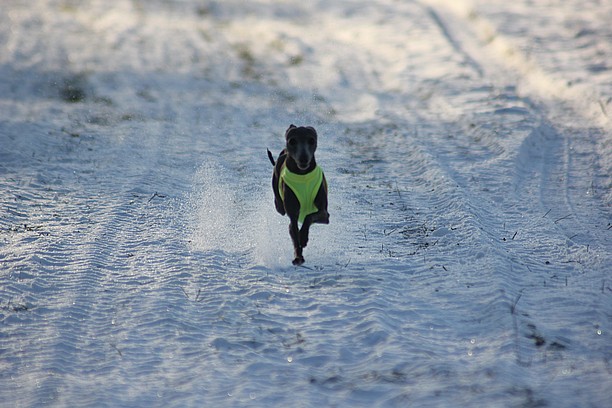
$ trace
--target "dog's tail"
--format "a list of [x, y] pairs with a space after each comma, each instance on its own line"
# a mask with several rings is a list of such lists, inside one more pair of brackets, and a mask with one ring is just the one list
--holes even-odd
[[275, 166], [275, 161], [272, 154], [268, 148], [267, 150], [267, 154], [269, 159], [273, 166]]

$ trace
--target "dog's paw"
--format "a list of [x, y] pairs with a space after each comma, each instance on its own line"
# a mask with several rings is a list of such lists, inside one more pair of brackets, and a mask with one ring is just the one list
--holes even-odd
[[302, 265], [305, 261], [304, 257], [302, 256], [298, 256], [300, 257], [297, 257], [292, 261], [293, 265], [298, 266]]

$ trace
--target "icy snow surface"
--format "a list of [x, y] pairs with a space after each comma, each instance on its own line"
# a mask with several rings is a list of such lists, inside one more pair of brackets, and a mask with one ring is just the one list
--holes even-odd
[[[0, 9], [0, 406], [114, 406], [453, 407], [609, 407], [612, 400], [612, 125], [612, 2], [599, 0], [245, 1], [171, 0], [3, 0]], [[294, 268], [286, 220], [274, 211], [266, 148], [282, 150], [284, 129], [290, 124], [315, 126], [320, 136], [317, 158], [329, 181], [331, 225], [313, 227], [304, 268]]]

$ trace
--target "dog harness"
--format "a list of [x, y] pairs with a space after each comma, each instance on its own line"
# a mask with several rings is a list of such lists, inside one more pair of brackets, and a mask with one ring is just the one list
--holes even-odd
[[298, 199], [300, 204], [299, 222], [302, 223], [307, 215], [315, 213], [319, 210], [314, 203], [317, 194], [323, 182], [323, 170], [317, 165], [313, 170], [306, 174], [302, 175], [291, 172], [285, 165], [283, 165], [280, 174], [279, 186], [278, 188], [281, 199], [284, 201], [284, 190], [283, 185], [289, 186]]

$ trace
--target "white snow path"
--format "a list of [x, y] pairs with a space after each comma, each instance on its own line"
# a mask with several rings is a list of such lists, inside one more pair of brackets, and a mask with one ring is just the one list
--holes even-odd
[[[335, 406], [604, 406], [609, 402], [612, 317], [611, 257], [612, 135], [609, 122], [612, 33], [608, 23], [612, 6], [604, 2], [554, 1], [535, 7], [528, 1], [312, 1], [114, 1], [7, 1], [0, 12], [0, 406]], [[304, 268], [293, 268], [286, 221], [274, 212], [266, 149], [281, 150], [283, 131], [290, 123], [315, 125], [320, 135], [318, 158], [330, 182], [330, 226], [314, 226]]]

